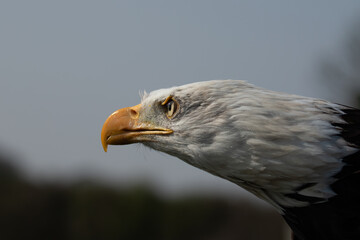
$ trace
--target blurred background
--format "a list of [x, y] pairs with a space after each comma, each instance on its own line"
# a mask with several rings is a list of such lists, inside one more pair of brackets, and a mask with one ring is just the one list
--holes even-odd
[[103, 152], [100, 141], [100, 133], [103, 122], [115, 110], [140, 103], [139, 92], [213, 79], [241, 79], [268, 89], [319, 98], [354, 106], [360, 105], [360, 2], [327, 0], [294, 2], [290, 1], [204, 1], [93, 1], [89, 0], [61, 1], [14, 1], [2, 0], [0, 6], [0, 239], [232, 239], [252, 240], [265, 239], [289, 239], [290, 233], [280, 216], [269, 206], [233, 184], [192, 167], [175, 158], [137, 145], [110, 147], [108, 153]]

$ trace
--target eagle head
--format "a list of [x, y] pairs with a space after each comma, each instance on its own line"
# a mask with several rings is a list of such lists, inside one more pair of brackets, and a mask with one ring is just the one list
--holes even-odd
[[102, 145], [106, 152], [108, 145], [119, 145], [135, 143], [141, 143], [152, 148], [177, 157], [195, 166], [208, 171], [219, 176], [225, 165], [225, 161], [219, 161], [219, 157], [231, 154], [233, 148], [242, 142], [241, 131], [233, 132], [234, 126], [231, 109], [236, 107], [236, 102], [232, 99], [233, 95], [239, 94], [239, 89], [251, 88], [251, 86], [241, 81], [236, 81], [236, 87], [233, 81], [210, 81], [190, 84], [183, 86], [157, 90], [143, 96], [140, 104], [132, 107], [120, 109], [111, 114], [105, 122], [101, 133]]

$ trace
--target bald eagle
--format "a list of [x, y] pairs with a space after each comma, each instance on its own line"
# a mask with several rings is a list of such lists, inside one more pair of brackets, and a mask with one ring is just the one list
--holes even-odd
[[360, 239], [360, 110], [318, 99], [275, 92], [256, 87], [243, 81], [231, 80], [214, 80], [157, 90], [143, 96], [139, 105], [118, 110], [111, 114], [105, 122], [101, 134], [102, 144], [106, 152], [109, 145], [141, 143], [151, 148], [175, 156], [196, 167], [237, 184], [275, 207], [294, 231], [294, 239], [299, 240]]

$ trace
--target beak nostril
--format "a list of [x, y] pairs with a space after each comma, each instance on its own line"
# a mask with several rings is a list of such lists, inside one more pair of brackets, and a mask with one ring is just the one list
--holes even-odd
[[131, 118], [136, 119], [138, 118], [139, 114], [136, 110], [132, 109], [131, 108], [129, 112], [131, 117]]

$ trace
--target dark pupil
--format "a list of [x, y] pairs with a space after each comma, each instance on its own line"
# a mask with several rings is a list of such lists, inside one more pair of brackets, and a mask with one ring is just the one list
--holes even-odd
[[173, 108], [173, 101], [171, 101], [167, 104], [168, 108], [169, 113]]

